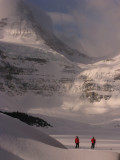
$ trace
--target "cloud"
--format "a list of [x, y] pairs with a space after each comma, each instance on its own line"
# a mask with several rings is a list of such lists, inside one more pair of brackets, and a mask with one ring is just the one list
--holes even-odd
[[[76, 23], [76, 20], [74, 20], [74, 16], [72, 14], [68, 13], [64, 13], [52, 12], [48, 12], [48, 14], [51, 18], [53, 21], [53, 25], [55, 26], [55, 30], [54, 31], [57, 36], [68, 45], [73, 48], [78, 48], [79, 45], [79, 49], [81, 52], [85, 52], [82, 46], [80, 41], [81, 41], [78, 35], [78, 27]], [[80, 32], [79, 33], [80, 35]]]
[[[100, 57], [110, 55], [115, 55], [119, 53], [120, 51], [120, 44], [119, 46], [120, 40], [120, 0], [57, 0], [59, 1], [53, 0], [50, 1], [46, 0], [35, 0], [35, 4], [36, 2], [40, 7], [40, 8], [44, 10], [48, 13], [52, 20], [54, 25], [54, 31], [57, 36], [70, 46], [83, 51], [90, 56], [95, 56]], [[83, 46], [83, 50], [81, 46]]]
[[49, 14], [49, 15], [53, 20], [54, 25], [59, 25], [60, 23], [60, 26], [62, 22], [62, 25], [70, 23], [70, 24], [75, 22], [74, 21], [74, 20], [72, 15], [65, 13], [51, 12], [47, 14]]
[[[87, 2], [85, 7], [86, 11], [79, 14], [79, 11], [78, 11], [74, 13], [75, 17], [77, 17], [78, 26], [82, 33], [82, 41], [87, 51], [91, 53], [91, 55], [96, 56], [102, 55], [101, 56], [112, 54], [117, 54], [120, 50], [120, 44], [119, 46], [120, 40], [120, 32], [119, 34], [120, 28], [120, 5], [118, 5], [117, 1], [109, 0], [104, 1], [102, 0], [101, 1], [97, 0], [93, 0], [89, 1], [85, 1]], [[81, 23], [82, 20], [82, 25]]]
[[103, 56], [116, 54], [120, 52], [120, 44], [119, 46], [120, 40], [120, 0], [105, 0], [107, 1], [101, 0], [74, 0], [75, 3], [73, 7], [69, 5], [69, 9], [67, 13], [68, 14], [63, 13], [62, 11], [49, 13], [53, 21], [55, 27], [55, 31], [57, 35], [58, 36], [62, 39], [66, 41], [66, 39], [69, 45], [81, 50], [81, 43], [86, 52], [91, 56], [95, 56], [99, 57]]
[[34, 19], [37, 23], [41, 25], [41, 27], [42, 27], [51, 32], [53, 32], [53, 24], [51, 19], [49, 15], [47, 15], [46, 11], [43, 10], [39, 7], [38, 2], [40, 1], [36, 0], [32, 1], [34, 0], [25, 0], [25, 3], [26, 1], [28, 8], [29, 6], [30, 11], [32, 11], [32, 16], [33, 14]]

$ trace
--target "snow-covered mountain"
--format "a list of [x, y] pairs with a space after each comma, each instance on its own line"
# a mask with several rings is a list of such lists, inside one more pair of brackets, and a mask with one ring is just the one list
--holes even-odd
[[82, 71], [77, 76], [73, 86], [72, 87], [70, 93], [72, 94], [76, 94], [76, 98], [77, 96], [80, 100], [80, 103], [76, 105], [76, 110], [79, 110], [80, 108], [80, 104], [83, 105], [88, 105], [92, 107], [93, 108], [84, 108], [87, 112], [92, 113], [98, 112], [96, 111], [99, 110], [98, 113], [103, 113], [110, 110], [110, 109], [114, 109], [119, 108], [120, 87], [119, 80], [120, 82], [120, 55], [117, 56], [112, 58], [110, 58], [106, 59], [93, 64], [86, 65], [80, 66], [82, 69]]
[[[0, 0], [0, 66], [1, 70], [0, 75], [0, 86], [1, 108], [3, 109], [28, 110], [34, 108], [36, 105], [36, 108], [43, 107], [57, 107], [61, 106], [63, 102], [63, 98], [66, 94], [66, 93], [73, 84], [75, 78], [79, 71], [79, 68], [75, 62], [80, 62], [84, 63], [91, 60], [90, 58], [79, 52], [68, 47], [55, 36], [52, 30], [52, 26], [50, 18], [36, 7], [24, 0]], [[47, 23], [43, 22], [43, 16], [45, 22], [47, 19]], [[39, 16], [39, 18], [36, 17]]]
[[[43, 47], [44, 48], [48, 47], [56, 51], [65, 56], [69, 59], [73, 61], [81, 62], [85, 61], [90, 60], [90, 58], [82, 53], [81, 53], [76, 50], [72, 49], [67, 46], [62, 42], [53, 34], [52, 30], [52, 26], [50, 18], [36, 7], [32, 5], [27, 1], [23, 0], [1, 0], [0, 3], [1, 8], [0, 9], [0, 39], [7, 41], [13, 42], [33, 44], [38, 44], [38, 45]], [[45, 23], [46, 20], [49, 23]]]
[[119, 107], [119, 83], [120, 77], [119, 70], [119, 56], [106, 60], [93, 63], [93, 59], [76, 50], [72, 49], [59, 40], [54, 34], [52, 28], [52, 22], [48, 15], [26, 0], [0, 0], [0, 100], [1, 102], [0, 109], [9, 110], [30, 111], [28, 112], [39, 113], [63, 114], [63, 112], [81, 113], [103, 113], [109, 111], [113, 106], [113, 100], [115, 108]]

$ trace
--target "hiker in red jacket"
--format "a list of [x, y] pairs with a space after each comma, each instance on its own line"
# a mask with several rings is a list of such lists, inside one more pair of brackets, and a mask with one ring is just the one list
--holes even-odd
[[74, 148], [79, 148], [79, 140], [78, 136], [76, 136], [75, 141], [76, 147]]
[[91, 144], [91, 149], [94, 149], [95, 147], [96, 139], [93, 137], [91, 140], [92, 146]]

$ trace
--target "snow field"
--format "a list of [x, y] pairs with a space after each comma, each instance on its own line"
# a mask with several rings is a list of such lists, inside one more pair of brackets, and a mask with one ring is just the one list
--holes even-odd
[[[87, 148], [81, 149], [66, 149], [66, 147], [51, 137], [42, 132], [31, 127], [17, 120], [12, 118], [5, 115], [0, 114], [0, 159], [5, 160], [62, 160], [75, 160], [73, 159], [80, 160], [96, 160], [97, 157], [97, 160], [119, 160], [119, 154], [112, 151], [105, 151], [91, 150]], [[72, 140], [74, 136], [69, 136], [65, 135], [67, 136], [62, 136], [62, 140], [64, 137], [64, 143], [67, 147], [67, 144], [71, 145], [72, 144], [71, 140]], [[57, 139], [60, 140], [58, 137], [61, 137], [57, 135]], [[81, 143], [82, 145], [82, 140]]]
[[[96, 141], [97, 141], [95, 146], [95, 150], [114, 151], [120, 153], [120, 140], [118, 139], [114, 139], [114, 137], [111, 137], [111, 140], [110, 138], [106, 139], [104, 136], [104, 139], [100, 138], [97, 138]], [[52, 135], [52, 137], [56, 139], [63, 144], [69, 149], [74, 149], [75, 147], [74, 138], [75, 140], [76, 135]], [[91, 138], [93, 137], [80, 135], [79, 137], [80, 143], [80, 150], [84, 150], [82, 149], [89, 150], [91, 147]]]

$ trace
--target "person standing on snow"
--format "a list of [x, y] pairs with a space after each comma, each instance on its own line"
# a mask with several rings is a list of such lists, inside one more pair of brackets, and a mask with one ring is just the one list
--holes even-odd
[[96, 139], [93, 137], [91, 140], [92, 145], [91, 143], [91, 149], [94, 149], [95, 147]]
[[74, 148], [79, 148], [79, 140], [78, 136], [76, 136], [75, 141], [76, 147]]

